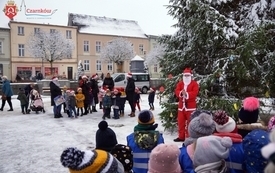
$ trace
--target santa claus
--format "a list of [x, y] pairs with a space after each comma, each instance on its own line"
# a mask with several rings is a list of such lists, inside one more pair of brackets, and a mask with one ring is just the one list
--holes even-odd
[[185, 138], [189, 137], [188, 132], [188, 125], [190, 120], [190, 116], [192, 112], [196, 110], [196, 99], [199, 91], [199, 87], [198, 83], [194, 80], [192, 78], [192, 72], [190, 68], [186, 68], [183, 72], [183, 80], [178, 82], [178, 83], [175, 90], [175, 94], [178, 98], [179, 99], [178, 108], [178, 114], [177, 118], [178, 124], [178, 137], [173, 141], [178, 142], [180, 142], [185, 140]]

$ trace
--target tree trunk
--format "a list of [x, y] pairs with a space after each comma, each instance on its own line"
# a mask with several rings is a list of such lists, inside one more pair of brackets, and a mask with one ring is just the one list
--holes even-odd
[[120, 63], [116, 63], [117, 67], [117, 72], [119, 73], [123, 72], [123, 62], [118, 62]]
[[55, 75], [54, 74], [53, 65], [53, 61], [50, 61], [50, 64], [51, 76]]

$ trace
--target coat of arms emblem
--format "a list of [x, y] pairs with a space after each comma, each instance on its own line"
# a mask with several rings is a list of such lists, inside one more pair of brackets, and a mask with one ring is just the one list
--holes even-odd
[[16, 16], [18, 11], [19, 11], [17, 6], [14, 1], [15, 0], [8, 0], [7, 3], [4, 8], [3, 11], [7, 17], [11, 20], [13, 20], [13, 16], [14, 17]]

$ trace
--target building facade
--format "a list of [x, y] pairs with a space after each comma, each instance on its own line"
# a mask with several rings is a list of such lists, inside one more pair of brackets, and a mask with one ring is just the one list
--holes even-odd
[[[155, 64], [154, 64], [148, 67], [148, 71], [152, 79], [153, 78], [158, 78], [163, 77], [163, 74], [161, 72], [161, 67], [159, 63]], [[148, 35], [149, 43], [149, 50], [153, 50], [156, 46], [158, 44], [157, 42], [158, 36], [150, 35]]]
[[0, 76], [6, 75], [10, 80], [11, 78], [11, 58], [10, 51], [11, 53], [10, 44], [10, 29], [4, 28], [0, 28]]
[[100, 74], [113, 73], [117, 72], [119, 68], [119, 70], [123, 72], [130, 72], [130, 61], [124, 61], [122, 67], [118, 68], [117, 65], [112, 62], [108, 62], [102, 61], [100, 55], [104, 45], [105, 45], [112, 40], [119, 37], [123, 37], [132, 43], [133, 48], [134, 52], [134, 56], [138, 55], [143, 58], [144, 58], [149, 48], [149, 41], [146, 35], [142, 31], [137, 22], [133, 21], [115, 19], [111, 18], [91, 16], [85, 15], [73, 14], [69, 14], [69, 18], [68, 23], [69, 26], [78, 26], [78, 59], [81, 60], [86, 75], [89, 76], [96, 73]]
[[[11, 21], [9, 22], [11, 37], [10, 35], [11, 45], [11, 79], [15, 81], [18, 76], [23, 80], [29, 80], [35, 76], [39, 72], [41, 72], [45, 78], [51, 78], [51, 76], [58, 76], [63, 78], [72, 79], [76, 79], [77, 69], [77, 34], [77, 28], [70, 26], [62, 26], [46, 24], [31, 23]], [[64, 37], [71, 40], [74, 44], [74, 48], [70, 57], [66, 57], [60, 60], [55, 60], [53, 63], [53, 68], [51, 68], [50, 63], [42, 58], [34, 58], [28, 50], [28, 40], [31, 34], [32, 34], [37, 32], [41, 30], [48, 32], [53, 32], [58, 31], [64, 33]], [[52, 70], [55, 74], [50, 74]]]

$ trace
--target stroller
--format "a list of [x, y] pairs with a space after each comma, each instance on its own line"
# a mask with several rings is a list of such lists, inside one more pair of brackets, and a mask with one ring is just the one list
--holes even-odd
[[28, 112], [30, 113], [32, 111], [36, 112], [37, 115], [40, 112], [46, 113], [45, 112], [43, 101], [40, 95], [37, 90], [33, 89], [30, 93], [29, 99], [30, 97], [30, 102]]

